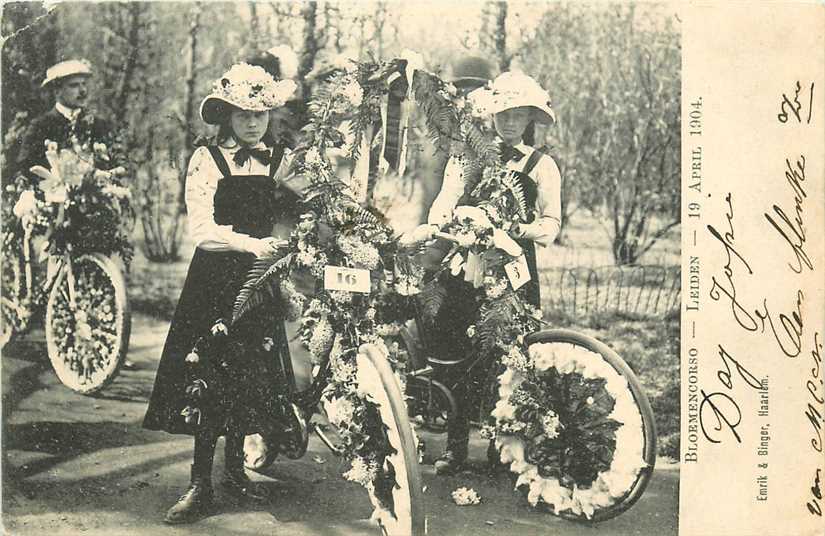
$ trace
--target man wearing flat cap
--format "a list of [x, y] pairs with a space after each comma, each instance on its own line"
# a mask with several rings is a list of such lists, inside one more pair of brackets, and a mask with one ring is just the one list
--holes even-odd
[[31, 177], [29, 170], [32, 166], [39, 165], [50, 168], [45, 155], [45, 141], [49, 140], [57, 143], [59, 148], [69, 147], [73, 134], [80, 143], [101, 143], [105, 144], [112, 159], [105, 167], [112, 168], [124, 164], [122, 155], [117, 154], [116, 137], [109, 124], [91, 113], [86, 107], [88, 94], [87, 83], [92, 74], [90, 64], [84, 60], [73, 59], [58, 63], [47, 70], [45, 78], [41, 85], [43, 89], [54, 93], [55, 106], [33, 120], [26, 131], [17, 161], [19, 171]]

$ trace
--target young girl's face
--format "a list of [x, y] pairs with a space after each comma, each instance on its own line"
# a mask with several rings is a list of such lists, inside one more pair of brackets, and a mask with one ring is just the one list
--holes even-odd
[[231, 111], [230, 121], [230, 125], [234, 134], [238, 141], [246, 145], [256, 145], [262, 138], [267, 130], [269, 119], [269, 111], [258, 112], [235, 109]]
[[531, 119], [530, 109], [527, 107], [519, 107], [505, 110], [494, 115], [494, 120], [495, 127], [499, 135], [508, 145], [514, 145], [521, 143], [524, 132]]

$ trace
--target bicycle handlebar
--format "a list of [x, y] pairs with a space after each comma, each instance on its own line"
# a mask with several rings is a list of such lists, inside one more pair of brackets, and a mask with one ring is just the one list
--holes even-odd
[[454, 235], [448, 233], [440, 232], [436, 232], [432, 234], [434, 238], [438, 238], [450, 241], [455, 243], [459, 243], [459, 238]]

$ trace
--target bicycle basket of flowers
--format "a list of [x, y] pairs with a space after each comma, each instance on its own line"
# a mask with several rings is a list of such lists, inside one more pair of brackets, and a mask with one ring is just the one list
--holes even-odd
[[123, 167], [111, 171], [103, 169], [110, 160], [109, 150], [104, 143], [80, 143], [74, 138], [68, 148], [58, 148], [57, 143], [46, 140], [45, 152], [50, 169], [37, 165], [30, 170], [41, 179], [37, 185], [23, 190], [14, 208], [14, 212], [34, 235], [43, 234], [47, 239], [47, 246], [49, 254], [59, 256], [71, 251], [77, 254], [96, 252], [108, 255], [119, 254], [128, 266], [134, 251], [130, 239], [134, 218], [129, 189], [118, 182], [118, 175]]

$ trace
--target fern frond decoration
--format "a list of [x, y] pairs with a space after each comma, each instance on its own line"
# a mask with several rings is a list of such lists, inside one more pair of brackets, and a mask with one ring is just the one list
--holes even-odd
[[268, 294], [271, 298], [275, 296], [275, 290], [279, 284], [281, 276], [289, 266], [294, 255], [293, 253], [288, 253], [283, 249], [279, 249], [273, 256], [261, 257], [256, 260], [249, 272], [246, 280], [236, 298], [233, 309], [232, 324], [238, 322], [246, 313], [262, 304]]
[[447, 294], [446, 287], [438, 280], [441, 278], [433, 278], [424, 285], [417, 297], [423, 319], [430, 323], [434, 320], [446, 298]]
[[502, 185], [507, 191], [509, 191], [514, 199], [519, 216], [522, 221], [526, 221], [528, 217], [528, 209], [525, 195], [521, 184], [512, 173], [505, 173], [501, 179]]

